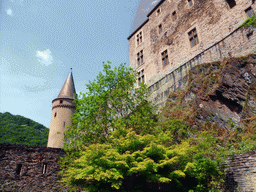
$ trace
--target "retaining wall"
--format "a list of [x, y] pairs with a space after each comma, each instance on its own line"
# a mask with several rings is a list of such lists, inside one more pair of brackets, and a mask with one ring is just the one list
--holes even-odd
[[185, 87], [187, 83], [189, 70], [196, 66], [201, 64], [206, 63], [223, 60], [224, 58], [233, 57], [239, 57], [247, 55], [247, 54], [256, 52], [256, 28], [246, 28], [240, 27], [225, 37], [219, 40], [209, 47], [202, 51], [198, 54], [192, 58], [185, 62], [180, 64], [180, 67], [178, 67], [162, 78], [158, 80], [153, 84], [149, 86], [149, 91], [150, 95], [148, 100], [152, 102], [156, 105], [160, 107], [164, 105], [168, 97], [169, 93]]
[[0, 144], [0, 191], [59, 191], [65, 191], [65, 189], [60, 186], [58, 182], [60, 177], [57, 173], [60, 171], [60, 167], [57, 163], [59, 157], [65, 154], [64, 149], [42, 147], [21, 145], [7, 144]]
[[226, 191], [243, 192], [251, 192], [256, 191], [256, 151], [251, 151], [249, 152], [232, 155], [229, 160], [230, 167], [227, 171], [226, 183], [231, 187], [230, 188], [230, 189]]

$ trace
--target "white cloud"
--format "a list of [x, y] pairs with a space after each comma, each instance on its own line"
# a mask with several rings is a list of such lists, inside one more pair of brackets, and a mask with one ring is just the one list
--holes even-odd
[[53, 56], [50, 54], [52, 54], [50, 50], [48, 48], [47, 50], [41, 51], [37, 51], [36, 57], [38, 57], [38, 61], [42, 64], [46, 65], [47, 66], [51, 64], [52, 64], [53, 60]]
[[154, 0], [156, 1], [151, 2], [151, 5], [154, 5], [160, 1], [158, 0]]
[[10, 8], [7, 10], [6, 9], [6, 13], [11, 16], [13, 16], [12, 11]]

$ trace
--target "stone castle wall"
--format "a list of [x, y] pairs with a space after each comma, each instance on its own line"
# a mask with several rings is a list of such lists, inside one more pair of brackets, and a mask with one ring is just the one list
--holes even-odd
[[150, 95], [149, 100], [159, 106], [163, 106], [166, 101], [168, 97], [169, 93], [174, 91], [185, 87], [188, 79], [188, 73], [190, 69], [200, 64], [210, 62], [219, 61], [225, 58], [230, 57], [237, 57], [244, 56], [250, 53], [256, 52], [256, 29], [252, 28], [237, 28], [237, 29], [209, 47], [198, 54], [159, 80], [150, 86], [149, 87], [149, 91]]
[[[61, 167], [57, 164], [58, 158], [65, 154], [63, 149], [19, 145], [9, 144], [0, 144], [0, 191], [23, 191], [27, 192], [34, 191], [67, 191], [69, 190], [58, 183], [60, 177], [58, 173]], [[227, 175], [226, 179], [227, 191], [242, 192], [249, 191], [251, 192], [256, 191], [256, 150], [244, 153], [236, 154], [229, 157], [228, 163], [230, 166], [226, 171]], [[17, 167], [18, 163], [22, 165], [19, 173], [17, 173]], [[43, 169], [46, 162], [47, 166], [45, 170]]]
[[[193, 4], [192, 7], [187, 0], [161, 0], [148, 16], [148, 20], [133, 33], [129, 38], [129, 52], [130, 66], [138, 71], [138, 72], [144, 70], [146, 84], [151, 85], [166, 75], [219, 41], [234, 31], [247, 17], [245, 10], [252, 8], [256, 13], [256, 3], [251, 0], [235, 0], [236, 4], [233, 8], [230, 7], [226, 0], [213, 0], [209, 1], [203, 0], [192, 0]], [[199, 42], [194, 46], [190, 45], [189, 33], [192, 29], [196, 29], [197, 36]], [[162, 53], [167, 50], [169, 64], [164, 66], [162, 60]], [[138, 56], [136, 55], [141, 51], [143, 51], [143, 61], [139, 65], [137, 61]], [[142, 35], [142, 42], [137, 43], [137, 36], [141, 33]], [[234, 45], [241, 46], [238, 42], [233, 42]], [[174, 20], [174, 12], [176, 16]], [[160, 24], [162, 30], [159, 29]]]
[[231, 191], [240, 192], [246, 192], [244, 191], [251, 192], [256, 191], [256, 151], [251, 151], [249, 152], [237, 154], [230, 156], [229, 163], [230, 167], [227, 171], [227, 176], [226, 180], [227, 184], [231, 187], [229, 188]]
[[[242, 56], [255, 51], [255, 30], [237, 29], [240, 24], [248, 17], [245, 11], [250, 8], [256, 12], [256, 3], [251, 0], [235, 0], [236, 4], [234, 7], [230, 7], [226, 0], [213, 0], [209, 1], [201, 0], [192, 0], [193, 5], [191, 6], [188, 0], [161, 0], [152, 11], [148, 14], [148, 18], [129, 38], [129, 50], [130, 66], [139, 72], [144, 71], [144, 79], [150, 90], [151, 96], [149, 100], [154, 102], [157, 105], [162, 105], [167, 98], [168, 93], [177, 89], [185, 86], [186, 82], [186, 75], [191, 68], [199, 64], [206, 62], [218, 61], [226, 57], [231, 57]], [[191, 46], [189, 37], [189, 33], [192, 29], [196, 29], [199, 43], [195, 46]], [[162, 60], [162, 53], [167, 50], [169, 64], [164, 66]], [[139, 51], [143, 51], [143, 61], [139, 65], [137, 60]], [[141, 33], [143, 42], [137, 43], [137, 37]], [[176, 20], [173, 16], [174, 11], [176, 14]], [[159, 25], [161, 25], [162, 31], [159, 30]]]
[[[65, 153], [63, 149], [50, 148], [44, 147], [30, 146], [10, 144], [0, 144], [0, 191], [59, 191], [67, 191], [58, 184], [59, 177], [58, 172], [60, 171], [60, 167], [57, 163], [58, 159]], [[19, 170], [20, 164], [21, 166]]]

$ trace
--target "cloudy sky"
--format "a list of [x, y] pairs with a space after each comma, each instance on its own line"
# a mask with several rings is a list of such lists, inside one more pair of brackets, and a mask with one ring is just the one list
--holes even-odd
[[77, 93], [81, 92], [86, 93], [86, 84], [89, 80], [93, 81], [102, 69], [102, 62], [107, 60], [111, 61], [113, 67], [125, 62], [129, 64], [129, 43], [127, 38], [146, 18], [147, 13], [154, 7], [159, 0], [96, 0], [92, 1], [78, 0], [0, 0], [0, 37], [1, 41], [0, 54], [0, 112], [9, 112], [15, 115], [21, 115], [31, 119], [44, 125], [49, 128], [50, 127], [52, 107], [52, 100], [57, 97], [72, 67], [73, 74]]

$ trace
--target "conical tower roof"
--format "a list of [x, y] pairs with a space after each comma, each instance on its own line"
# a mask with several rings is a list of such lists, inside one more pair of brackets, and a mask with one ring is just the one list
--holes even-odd
[[72, 71], [71, 71], [68, 76], [58, 96], [55, 100], [57, 99], [64, 98], [71, 99], [75, 99], [74, 94], [75, 92], [76, 94], [75, 89], [74, 82], [73, 78]]

